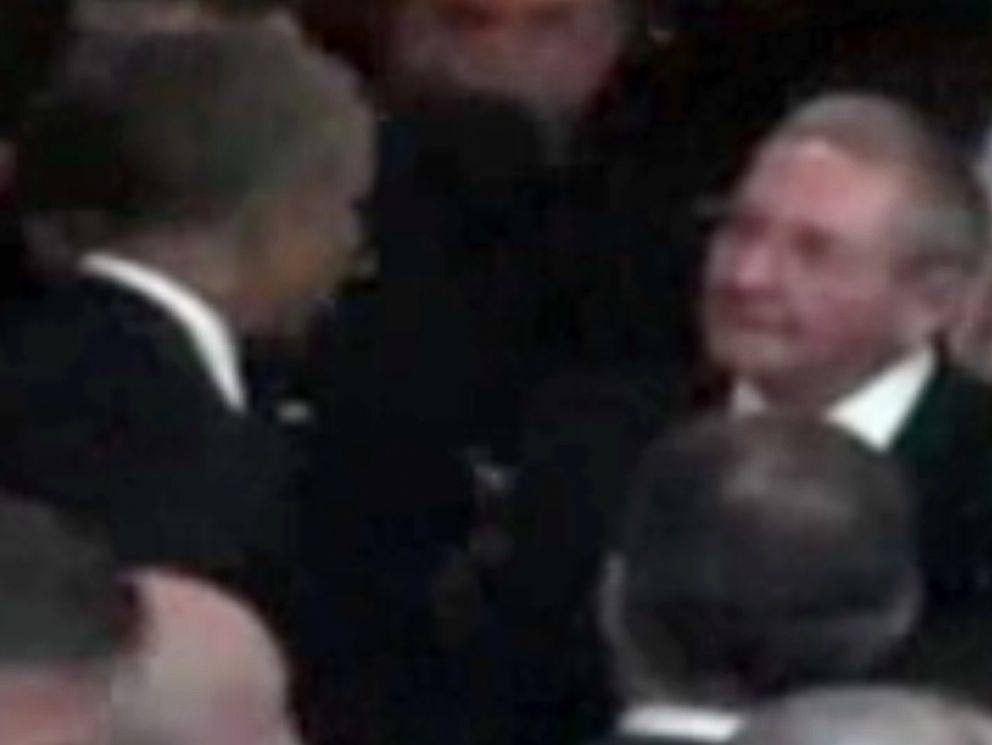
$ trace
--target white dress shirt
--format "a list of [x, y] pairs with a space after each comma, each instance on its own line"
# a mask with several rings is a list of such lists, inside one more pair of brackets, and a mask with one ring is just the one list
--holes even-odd
[[622, 715], [618, 724], [618, 732], [623, 735], [647, 738], [664, 738], [696, 740], [707, 743], [720, 743], [731, 739], [743, 725], [742, 718], [739, 714], [724, 710], [659, 703], [634, 706], [626, 710]]
[[240, 371], [238, 350], [233, 333], [220, 315], [196, 294], [165, 274], [145, 265], [109, 253], [93, 252], [84, 257], [81, 267], [83, 273], [109, 282], [134, 292], [160, 308], [183, 329], [222, 399], [234, 412], [243, 412], [246, 408], [245, 385]]
[[[936, 371], [937, 359], [935, 351], [929, 346], [903, 357], [871, 378], [858, 388], [837, 402], [824, 413], [825, 420], [859, 439], [874, 449], [884, 451], [892, 446]], [[731, 395], [731, 411], [736, 414], [755, 414], [769, 411], [774, 407], [758, 389], [744, 381], [737, 381]]]

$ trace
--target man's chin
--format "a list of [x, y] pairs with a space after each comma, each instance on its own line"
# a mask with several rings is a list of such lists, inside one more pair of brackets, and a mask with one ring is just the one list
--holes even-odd
[[711, 361], [718, 367], [728, 372], [731, 376], [756, 380], [780, 377], [792, 367], [792, 357], [783, 345], [760, 335], [751, 334], [747, 335], [735, 335], [732, 339], [712, 340], [708, 343], [708, 354]]

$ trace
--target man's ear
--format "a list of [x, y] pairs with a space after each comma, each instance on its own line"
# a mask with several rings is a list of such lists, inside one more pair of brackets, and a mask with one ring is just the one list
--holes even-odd
[[909, 332], [915, 339], [927, 339], [936, 336], [946, 336], [952, 333], [954, 329], [961, 325], [968, 312], [970, 299], [975, 291], [976, 280], [958, 267], [931, 267], [918, 273], [912, 280], [914, 287], [914, 301], [911, 308], [907, 311], [910, 315], [908, 322]]
[[623, 644], [624, 635], [622, 628], [622, 597], [627, 573], [626, 560], [618, 554], [614, 553], [607, 556], [603, 562], [596, 592], [597, 625], [599, 633], [609, 647], [614, 650]]
[[978, 369], [984, 371], [990, 369], [988, 356], [992, 337], [992, 263], [986, 262], [984, 266], [970, 277], [959, 294], [956, 311], [956, 316], [949, 326], [949, 339], [952, 350], [966, 361], [976, 365]]
[[68, 210], [50, 213], [30, 213], [22, 219], [21, 226], [27, 242], [28, 258], [32, 268], [46, 274], [61, 274], [75, 269], [76, 263], [86, 250], [99, 247], [108, 241], [111, 232], [105, 219], [98, 212], [86, 210]]
[[924, 603], [924, 591], [922, 579], [915, 571], [892, 597], [885, 617], [886, 621], [884, 625], [889, 638], [897, 642], [907, 639], [917, 625]]

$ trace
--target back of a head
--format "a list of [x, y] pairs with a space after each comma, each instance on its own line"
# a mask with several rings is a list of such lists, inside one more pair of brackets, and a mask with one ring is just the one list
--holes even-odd
[[137, 617], [129, 593], [117, 577], [115, 565], [103, 547], [78, 533], [44, 507], [0, 494], [0, 741], [7, 745], [35, 745], [53, 743], [92, 745], [105, 742], [112, 676], [130, 648]]
[[635, 484], [630, 522], [622, 553], [625, 568], [620, 604], [623, 632], [656, 678], [703, 688], [708, 677], [735, 682], [741, 696], [764, 696], [807, 682], [863, 674], [909, 632], [918, 602], [911, 499], [888, 461], [828, 426], [796, 419], [764, 417], [728, 419], [723, 417], [699, 421], [658, 443], [648, 450]]
[[130, 595], [117, 579], [115, 563], [103, 547], [63, 522], [47, 508], [0, 493], [0, 676], [8, 669], [99, 664], [112, 661], [129, 644], [134, 616]]
[[294, 179], [310, 178], [330, 185], [346, 181], [370, 147], [370, 114], [349, 71], [289, 37], [251, 26], [208, 32], [151, 35], [137, 40], [105, 40], [102, 48], [86, 47], [71, 57], [50, 89], [28, 113], [22, 133], [22, 201], [30, 214], [86, 213], [100, 218], [110, 234], [104, 240], [119, 234], [177, 224], [220, 223], [232, 220], [248, 204]]
[[257, 615], [241, 600], [202, 581], [162, 571], [150, 570], [137, 573], [134, 580], [145, 616], [139, 647], [130, 665], [121, 671], [115, 689], [112, 723], [112, 745], [134, 745], [244, 743], [263, 745], [294, 745], [298, 741], [288, 699], [288, 672], [280, 649]]
[[768, 705], [749, 718], [746, 725], [733, 741], [734, 745], [992, 745], [992, 720], [987, 713], [963, 704], [929, 693], [880, 687], [851, 687], [805, 692]]

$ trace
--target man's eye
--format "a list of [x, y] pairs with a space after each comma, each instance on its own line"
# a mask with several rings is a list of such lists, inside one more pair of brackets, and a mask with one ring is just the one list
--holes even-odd
[[536, 10], [529, 18], [529, 24], [532, 30], [540, 32], [546, 32], [555, 30], [566, 26], [572, 21], [574, 14], [574, 10], [570, 8], [565, 4], [556, 4]]

